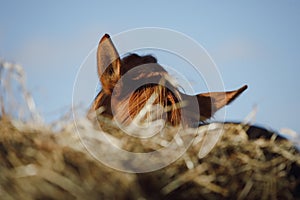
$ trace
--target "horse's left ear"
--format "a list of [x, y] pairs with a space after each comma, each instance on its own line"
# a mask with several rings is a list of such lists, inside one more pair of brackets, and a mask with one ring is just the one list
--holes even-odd
[[226, 105], [230, 104], [233, 100], [237, 98], [243, 91], [247, 89], [248, 85], [244, 85], [244, 86], [238, 89], [233, 91], [221, 92], [215, 92], [198, 94], [197, 97], [198, 103], [199, 105], [200, 113], [202, 120], [205, 120], [211, 118], [214, 114], [217, 111]]
[[120, 67], [121, 63], [119, 55], [109, 35], [105, 34], [100, 41], [98, 46], [97, 55], [98, 76], [99, 76], [104, 92], [108, 94], [111, 94], [114, 88], [114, 87], [120, 78]]

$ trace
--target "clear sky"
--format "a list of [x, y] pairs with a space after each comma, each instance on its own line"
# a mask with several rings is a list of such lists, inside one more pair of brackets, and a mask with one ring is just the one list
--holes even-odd
[[281, 128], [291, 128], [299, 133], [300, 93], [300, 2], [295, 0], [279, 1], [219, 1], [215, 3], [208, 1], [101, 1], [27, 1], [1, 1], [0, 11], [0, 57], [8, 61], [16, 62], [24, 66], [27, 76], [27, 84], [36, 101], [38, 108], [47, 121], [57, 118], [64, 110], [71, 105], [74, 80], [80, 65], [89, 52], [96, 46], [99, 40], [104, 33], [116, 34], [133, 28], [152, 27], [159, 27], [171, 29], [181, 32], [191, 37], [206, 49], [217, 65], [222, 76], [226, 90], [235, 89], [248, 83], [249, 89], [227, 109], [227, 120], [242, 121], [256, 104], [258, 108], [256, 123], [277, 130]]

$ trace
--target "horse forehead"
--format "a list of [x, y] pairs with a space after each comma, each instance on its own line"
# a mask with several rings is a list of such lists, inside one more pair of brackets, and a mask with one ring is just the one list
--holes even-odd
[[167, 71], [161, 66], [159, 64], [155, 63], [146, 63], [144, 64], [143, 64], [135, 66], [122, 66], [123, 68], [121, 76], [126, 76], [130, 77], [130, 79], [134, 80], [138, 80], [144, 78], [151, 78], [159, 76], [160, 77], [164, 77], [168, 75]]

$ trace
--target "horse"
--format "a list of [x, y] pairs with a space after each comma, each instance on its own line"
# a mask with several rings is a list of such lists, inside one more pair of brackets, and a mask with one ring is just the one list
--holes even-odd
[[[89, 113], [99, 110], [101, 107], [101, 115], [113, 118], [122, 124], [127, 125], [134, 121], [134, 119], [146, 120], [151, 121], [163, 118], [169, 124], [175, 126], [184, 123], [188, 126], [203, 122], [210, 118], [220, 109], [229, 104], [238, 97], [241, 93], [247, 89], [247, 84], [236, 90], [229, 91], [201, 93], [194, 95], [189, 95], [180, 91], [166, 70], [160, 65], [155, 57], [151, 55], [140, 55], [132, 53], [121, 58], [109, 35], [105, 34], [99, 42], [97, 53], [97, 68], [99, 80], [101, 82], [102, 88], [96, 96], [89, 111]], [[149, 104], [159, 109], [153, 110], [142, 110]]]

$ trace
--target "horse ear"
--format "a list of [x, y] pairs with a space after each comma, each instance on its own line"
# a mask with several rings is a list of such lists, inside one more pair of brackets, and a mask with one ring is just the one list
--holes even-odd
[[247, 89], [248, 85], [245, 85], [237, 90], [224, 92], [215, 92], [198, 94], [197, 97], [198, 102], [200, 111], [201, 120], [205, 120], [211, 118], [214, 114], [217, 111], [226, 105], [230, 104], [233, 100], [237, 98], [243, 91]]
[[100, 41], [98, 46], [97, 53], [97, 57], [98, 75], [100, 79], [102, 85], [102, 89], [103, 89], [105, 93], [110, 94], [112, 93], [114, 87], [120, 78], [120, 67], [121, 63], [119, 55], [109, 35], [105, 34]]

